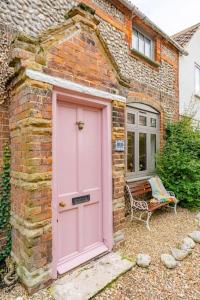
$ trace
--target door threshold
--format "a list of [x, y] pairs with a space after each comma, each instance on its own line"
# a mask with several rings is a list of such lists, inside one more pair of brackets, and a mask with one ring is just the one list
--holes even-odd
[[128, 271], [133, 267], [135, 263], [128, 260], [129, 259], [122, 258], [120, 254], [111, 252], [95, 261], [90, 262], [87, 266], [80, 267], [59, 279], [53, 284], [52, 291], [53, 296], [57, 300], [87, 300], [98, 294], [103, 289], [123, 274]]

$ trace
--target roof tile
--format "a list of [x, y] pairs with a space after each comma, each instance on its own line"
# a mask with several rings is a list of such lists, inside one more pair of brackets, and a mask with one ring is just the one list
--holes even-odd
[[193, 36], [200, 27], [200, 23], [196, 24], [184, 30], [173, 35], [172, 38], [183, 47], [191, 40]]

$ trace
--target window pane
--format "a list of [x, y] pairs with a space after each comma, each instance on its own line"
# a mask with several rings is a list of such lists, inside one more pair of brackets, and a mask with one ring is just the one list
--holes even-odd
[[139, 33], [139, 51], [144, 54], [144, 36], [143, 35]]
[[157, 124], [157, 120], [155, 118], [151, 118], [150, 121], [150, 126], [156, 128]]
[[155, 161], [156, 147], [156, 134], [151, 134], [151, 169], [154, 170], [155, 170], [156, 165]]
[[135, 114], [128, 113], [127, 116], [127, 122], [130, 124], [135, 124]]
[[127, 137], [127, 149], [128, 147], [127, 152], [127, 171], [130, 172], [135, 172], [135, 133], [133, 132], [128, 132]]
[[133, 48], [137, 50], [139, 50], [139, 43], [138, 32], [134, 30], [133, 37]]
[[143, 126], [147, 126], [147, 117], [143, 116], [140, 115], [139, 118], [139, 125]]
[[151, 58], [151, 41], [149, 39], [145, 38], [145, 55], [150, 58]]
[[144, 133], [139, 133], [139, 171], [145, 171], [147, 168], [147, 151], [146, 147], [147, 141], [146, 142], [147, 138], [147, 135]]
[[195, 92], [199, 94], [200, 92], [200, 69], [197, 67], [195, 67]]

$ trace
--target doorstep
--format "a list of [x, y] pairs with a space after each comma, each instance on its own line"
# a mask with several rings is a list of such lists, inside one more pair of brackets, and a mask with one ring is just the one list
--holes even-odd
[[86, 265], [79, 268], [59, 279], [54, 283], [51, 290], [56, 300], [87, 300], [99, 293], [103, 289], [108, 285], [115, 280], [121, 275], [128, 271], [133, 267], [135, 263], [127, 259], [121, 257], [120, 253], [114, 253], [112, 252], [96, 260], [91, 262]]

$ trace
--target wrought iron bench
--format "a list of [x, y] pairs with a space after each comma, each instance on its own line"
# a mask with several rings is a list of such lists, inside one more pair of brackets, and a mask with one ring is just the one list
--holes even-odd
[[[154, 211], [163, 207], [167, 207], [175, 209], [174, 210], [175, 214], [177, 214], [177, 209], [176, 211], [178, 201], [175, 196], [175, 194], [171, 191], [167, 191], [168, 195], [175, 198], [175, 202], [155, 202], [153, 203], [148, 200], [147, 201], [141, 200], [136, 200], [135, 197], [143, 196], [143, 197], [152, 195], [152, 190], [150, 184], [148, 180], [143, 180], [141, 181], [129, 183], [126, 184], [126, 191], [128, 195], [129, 201], [130, 199], [131, 213], [131, 221], [134, 219], [141, 221], [143, 221], [146, 225], [147, 229], [150, 230], [149, 222], [152, 215]], [[133, 212], [137, 212], [139, 213], [139, 217], [135, 216]], [[143, 220], [143, 216], [146, 214], [147, 218]]]

